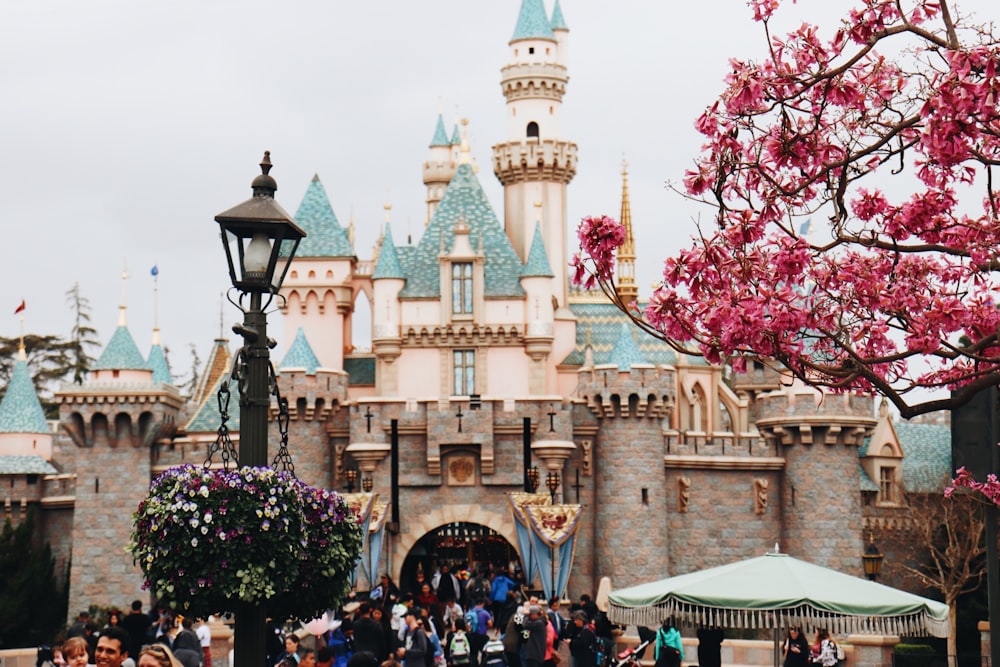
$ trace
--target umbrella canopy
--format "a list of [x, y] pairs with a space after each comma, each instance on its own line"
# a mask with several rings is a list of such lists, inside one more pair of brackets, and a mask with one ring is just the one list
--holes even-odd
[[949, 611], [947, 605], [870, 581], [845, 574], [782, 554], [770, 553], [763, 556], [615, 591], [609, 595], [609, 618], [616, 623], [655, 626], [668, 618], [700, 625], [754, 629], [778, 629], [796, 625], [827, 628], [833, 633], [906, 635], [946, 637], [949, 629]]

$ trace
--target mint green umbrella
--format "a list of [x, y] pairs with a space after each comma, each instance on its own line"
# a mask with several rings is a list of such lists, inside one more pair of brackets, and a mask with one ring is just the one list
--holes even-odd
[[781, 629], [796, 625], [806, 628], [823, 627], [836, 634], [868, 634], [947, 637], [949, 627], [949, 610], [945, 604], [800, 560], [784, 554], [769, 553], [763, 556], [615, 591], [609, 595], [608, 617], [615, 623], [656, 626], [668, 618], [697, 625], [750, 629]]

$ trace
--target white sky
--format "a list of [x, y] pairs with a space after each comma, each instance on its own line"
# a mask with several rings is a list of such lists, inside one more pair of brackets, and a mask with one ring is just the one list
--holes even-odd
[[[6, 252], [0, 275], [6, 297], [0, 300], [0, 334], [17, 335], [16, 305], [27, 299], [27, 331], [68, 336], [72, 322], [63, 294], [76, 281], [91, 303], [102, 346], [116, 327], [123, 264], [128, 262], [128, 325], [145, 355], [153, 324], [151, 265], [159, 265], [159, 323], [176, 375], [188, 371], [188, 343], [196, 343], [203, 357], [219, 331], [220, 294], [230, 286], [214, 215], [247, 198], [263, 149], [271, 150], [279, 202], [293, 215], [313, 174], [318, 172], [343, 227], [354, 212], [359, 257], [368, 258], [390, 201], [395, 239], [402, 243], [409, 228], [417, 240], [426, 210], [421, 172], [441, 100], [449, 133], [456, 113], [470, 119], [471, 143], [482, 181], [502, 221], [502, 194], [491, 168], [491, 145], [505, 138], [504, 103], [499, 84], [520, 0], [283, 0], [4, 0], [0, 5], [0, 167]], [[632, 210], [639, 251], [639, 287], [646, 296], [665, 256], [685, 244], [699, 211], [663, 186], [666, 180], [679, 181], [701, 145], [692, 120], [719, 95], [729, 57], [759, 58], [764, 50], [763, 34], [743, 0], [664, 1], [660, 0], [561, 0], [569, 28], [570, 80], [563, 110], [565, 137], [579, 144], [578, 174], [569, 189], [569, 225], [584, 215], [619, 212], [622, 155], [629, 161]], [[784, 10], [785, 28], [807, 18], [831, 33], [847, 2], [802, 0]], [[991, 21], [1000, 13], [988, 0], [964, 0], [959, 7]], [[223, 318], [227, 337], [240, 314], [226, 303]], [[282, 344], [279, 317], [272, 315], [270, 331]]]

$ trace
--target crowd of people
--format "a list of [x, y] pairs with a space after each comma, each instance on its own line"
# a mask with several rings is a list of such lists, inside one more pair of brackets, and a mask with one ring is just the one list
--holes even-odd
[[[560, 662], [558, 647], [565, 641], [574, 667], [598, 667], [601, 654], [610, 650], [611, 625], [586, 594], [564, 615], [557, 597], [545, 603], [528, 594], [503, 567], [490, 573], [461, 569], [453, 572], [446, 563], [430, 576], [419, 568], [412, 581], [400, 587], [385, 573], [364, 600], [349, 602], [332, 629], [319, 638], [316, 664], [320, 667], [495, 667], [554, 667]], [[285, 655], [270, 663], [278, 667], [304, 667], [305, 655], [297, 658]]]
[[111, 642], [120, 644], [121, 664], [110, 667], [137, 667], [143, 655], [148, 655], [146, 667], [156, 667], [151, 661], [165, 660], [169, 662], [158, 667], [212, 667], [210, 648], [211, 632], [206, 619], [193, 619], [173, 614], [167, 607], [156, 608], [147, 613], [143, 611], [141, 601], [137, 600], [132, 603], [130, 613], [123, 613], [115, 608], [107, 613], [107, 623], [102, 627], [92, 620], [88, 611], [82, 611], [52, 648], [50, 662], [57, 667], [108, 667], [102, 664], [102, 640], [106, 638]]

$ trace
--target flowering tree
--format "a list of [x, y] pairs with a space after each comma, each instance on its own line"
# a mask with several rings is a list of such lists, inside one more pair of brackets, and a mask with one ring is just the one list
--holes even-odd
[[[807, 383], [839, 390], [882, 393], [907, 417], [960, 405], [980, 389], [1000, 383], [1000, 312], [992, 297], [1000, 267], [1000, 220], [994, 172], [1000, 161], [1000, 47], [990, 31], [962, 16], [948, 0], [863, 0], [829, 36], [807, 23], [783, 38], [772, 35], [769, 25], [781, 0], [750, 0], [750, 6], [768, 41], [764, 57], [757, 61], [732, 60], [722, 94], [694, 123], [705, 139], [702, 153], [684, 179], [684, 194], [713, 208], [712, 229], [701, 229], [692, 246], [666, 261], [662, 281], [644, 308], [622, 302], [614, 293], [614, 252], [625, 236], [610, 218], [585, 218], [579, 229], [581, 252], [574, 260], [578, 282], [598, 283], [638, 324], [682, 352], [704, 355], [710, 363], [730, 362], [738, 372], [748, 356], [771, 358]], [[810, 219], [830, 232], [821, 240], [805, 231]], [[917, 389], [954, 390], [950, 398], [930, 399]]]

